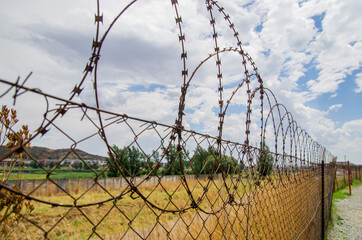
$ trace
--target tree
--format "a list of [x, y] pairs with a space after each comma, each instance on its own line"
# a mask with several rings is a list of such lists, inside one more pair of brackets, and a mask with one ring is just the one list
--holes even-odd
[[73, 167], [71, 168], [78, 169], [82, 169], [82, 168], [84, 164], [85, 163], [78, 161], [80, 162], [74, 162], [71, 166]]
[[160, 167], [160, 164], [158, 163], [160, 159], [160, 155], [158, 151], [153, 151], [152, 157], [151, 155], [146, 161], [148, 162], [144, 164], [144, 165], [141, 172], [141, 175], [145, 175], [149, 174], [152, 176], [156, 176], [158, 171]]
[[210, 146], [207, 151], [201, 147], [196, 148], [194, 156], [192, 159], [192, 168], [194, 174], [202, 174], [221, 173], [222, 171], [225, 173], [231, 174], [235, 172], [235, 170], [238, 166], [237, 160], [233, 157], [224, 155], [218, 156], [216, 149]]
[[71, 163], [72, 162], [65, 161], [63, 162], [61, 163], [63, 164], [61, 164], [63, 168], [67, 168], [70, 167]]
[[[96, 163], [91, 163], [90, 166], [92, 169], [97, 170], [99, 167], [100, 166]], [[88, 169], [88, 168], [87, 167], [87, 169]]]
[[47, 165], [48, 169], [50, 170], [56, 165], [55, 162], [51, 161], [53, 162], [51, 162], [48, 164]]
[[34, 161], [32, 161], [29, 163], [29, 167], [34, 168], [40, 168], [38, 164]]
[[272, 155], [270, 152], [269, 147], [265, 144], [263, 144], [261, 150], [260, 149], [260, 154], [258, 160], [257, 170], [259, 174], [259, 176], [264, 177], [270, 174], [272, 170], [274, 160]]
[[[239, 166], [237, 161], [234, 157], [230, 156], [222, 155], [221, 168], [221, 169], [224, 173], [231, 174], [235, 174], [238, 166]], [[219, 172], [221, 172], [220, 170]]]
[[210, 146], [207, 150], [202, 148], [203, 147], [197, 147], [195, 151], [194, 155], [192, 159], [192, 165], [191, 163], [192, 169], [194, 174], [210, 174], [212, 171], [212, 167], [214, 160], [213, 154], [214, 155], [216, 154], [216, 150]]
[[[108, 177], [117, 177], [121, 175], [121, 171], [126, 177], [140, 175], [141, 171], [140, 172], [141, 168], [145, 161], [145, 157], [141, 151], [137, 148], [133, 146], [131, 147], [118, 148], [115, 144], [112, 148], [113, 150], [113, 156], [118, 164], [114, 163], [112, 156], [106, 159], [109, 165]], [[118, 165], [120, 169], [118, 169], [117, 164]]]
[[167, 162], [165, 167], [165, 171], [166, 175], [178, 175], [183, 174], [188, 165], [188, 152], [185, 152], [183, 148], [179, 150], [177, 148], [174, 144], [170, 144], [167, 148], [163, 148], [164, 155]]

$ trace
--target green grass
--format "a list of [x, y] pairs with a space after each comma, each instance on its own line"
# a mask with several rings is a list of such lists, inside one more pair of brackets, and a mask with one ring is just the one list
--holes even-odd
[[333, 200], [342, 199], [344, 199], [348, 197], [349, 195], [349, 189], [347, 188], [345, 188], [341, 190], [334, 193], [333, 194]]
[[[338, 214], [337, 216], [337, 209], [336, 211], [335, 201], [342, 200], [347, 198], [350, 197], [349, 192], [349, 188], [347, 185], [346, 187], [340, 190], [333, 193], [333, 196], [331, 208], [331, 213], [330, 218], [328, 223], [328, 227], [331, 228], [334, 226], [336, 219], [338, 225], [340, 221], [343, 220]], [[358, 186], [361, 185], [362, 185], [362, 179], [353, 179], [351, 184], [352, 188], [351, 192], [353, 197], [353, 189]]]
[[[349, 195], [349, 186], [346, 186], [346, 187], [340, 190], [333, 193], [333, 200], [340, 199], [344, 199], [348, 197]], [[352, 189], [351, 191], [353, 196], [353, 188], [362, 184], [362, 179], [353, 179], [351, 183]]]
[[352, 181], [352, 185], [351, 183], [352, 187], [358, 186], [362, 184], [362, 178], [360, 179], [353, 179]]
[[[67, 169], [57, 169], [51, 173], [50, 178], [51, 179], [65, 179], [84, 178], [95, 178], [97, 175], [93, 172], [89, 170]], [[26, 168], [28, 169], [23, 169], [21, 176], [23, 180], [46, 179], [47, 177], [47, 172], [46, 172], [42, 169], [38, 169]], [[17, 171], [13, 171], [9, 178], [9, 180], [15, 180], [18, 178], [17, 175]], [[100, 174], [101, 170], [97, 170], [97, 173]]]

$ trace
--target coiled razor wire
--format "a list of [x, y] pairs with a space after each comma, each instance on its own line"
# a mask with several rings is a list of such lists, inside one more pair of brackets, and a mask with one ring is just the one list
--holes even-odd
[[[103, 46], [114, 25], [136, 1], [130, 1], [101, 34], [103, 16], [99, 0], [97, 0], [97, 10], [95, 16], [96, 33], [92, 41], [92, 51], [84, 70], [83, 76], [73, 89], [69, 98], [48, 94], [38, 89], [24, 86], [30, 75], [23, 81], [19, 79], [15, 82], [0, 79], [1, 83], [7, 85], [7, 89], [2, 90], [1, 97], [13, 94], [14, 102], [25, 93], [32, 93], [44, 98], [46, 109], [39, 127], [30, 139], [25, 140], [0, 157], [0, 162], [16, 153], [24, 153], [43, 170], [47, 178], [28, 192], [18, 191], [1, 182], [1, 188], [37, 204], [65, 209], [60, 216], [49, 223], [38, 220], [34, 215], [22, 215], [25, 226], [37, 232], [37, 238], [53, 239], [75, 237], [65, 223], [76, 213], [89, 225], [88, 231], [79, 237], [90, 239], [299, 239], [313, 239], [322, 234], [320, 226], [322, 205], [329, 213], [331, 195], [335, 174], [335, 162], [332, 155], [299, 126], [285, 106], [278, 102], [274, 94], [263, 85], [263, 81], [253, 60], [243, 48], [239, 35], [229, 15], [219, 2], [208, 0], [204, 3], [209, 17], [213, 46], [211, 51], [192, 72], [188, 70], [188, 57], [186, 37], [177, 0], [170, 0], [174, 12], [182, 63], [182, 82], [177, 116], [173, 125], [105, 110], [100, 105], [99, 74], [98, 70]], [[204, 64], [215, 58], [218, 87], [218, 115], [217, 134], [214, 136], [186, 129], [184, 119], [188, 92], [196, 73]], [[93, 138], [101, 139], [108, 151], [110, 164], [115, 166], [124, 182], [122, 186], [112, 189], [102, 182], [102, 176], [109, 170], [109, 166], [97, 173], [77, 152], [78, 146]], [[51, 170], [44, 167], [40, 159], [34, 158], [25, 146], [37, 138], [49, 134], [52, 130], [57, 131], [72, 143], [66, 156]], [[50, 177], [70, 153], [74, 155], [95, 174], [92, 184], [80, 194], [76, 194]], [[107, 129], [115, 128], [126, 128], [130, 140], [126, 148], [137, 147], [145, 157], [144, 165], [133, 174], [118, 159], [121, 155], [113, 148]], [[226, 113], [237, 95], [246, 95], [245, 132], [238, 142], [224, 138]], [[222, 68], [222, 56], [227, 53], [241, 57], [243, 76], [229, 98], [225, 98]], [[81, 121], [90, 123], [94, 129], [93, 133], [79, 140], [61, 127], [62, 117], [78, 109], [83, 113]], [[225, 21], [235, 39], [234, 46], [221, 46], [218, 40], [217, 21], [220, 17]], [[93, 77], [95, 106], [74, 101], [82, 93], [86, 80]], [[205, 160], [199, 171], [189, 178], [186, 169], [192, 169], [196, 156], [202, 153], [201, 148], [214, 150], [207, 153], [206, 159], [210, 158], [217, 159], [210, 168]], [[49, 182], [69, 199], [66, 204], [36, 193]], [[260, 174], [261, 156], [272, 155], [272, 173], [266, 176]], [[148, 133], [158, 145], [152, 154], [146, 152], [140, 139]], [[157, 174], [158, 167], [170, 156], [174, 146], [177, 153], [163, 173]], [[165, 181], [167, 172], [175, 170], [177, 181], [171, 186]], [[85, 199], [95, 188], [104, 193], [101, 199]], [[321, 183], [325, 182], [326, 204], [321, 204]], [[90, 212], [91, 208], [103, 209], [95, 220]], [[258, 135], [259, 141], [257, 145], [251, 145], [251, 137]], [[150, 162], [156, 152], [162, 152], [156, 162]], [[56, 108], [50, 107], [50, 100], [59, 102]], [[260, 131], [251, 130], [254, 122], [260, 127]], [[325, 166], [325, 175], [321, 176], [322, 159]], [[150, 179], [155, 180], [152, 186], [145, 189]], [[140, 176], [141, 171], [150, 168], [145, 175]], [[114, 223], [115, 231], [106, 230]], [[236, 166], [232, 167], [231, 159], [236, 159]], [[212, 169], [206, 174], [202, 174], [206, 168]], [[147, 220], [142, 216], [146, 211], [148, 215]], [[113, 220], [112, 215], [117, 215], [119, 220]], [[182, 202], [178, 196], [181, 192], [183, 197]], [[261, 117], [257, 121], [253, 114]], [[192, 147], [196, 149], [193, 153], [189, 151]], [[126, 206], [133, 203], [131, 210]], [[265, 147], [267, 140], [270, 148]], [[7, 222], [4, 216], [2, 223]]]

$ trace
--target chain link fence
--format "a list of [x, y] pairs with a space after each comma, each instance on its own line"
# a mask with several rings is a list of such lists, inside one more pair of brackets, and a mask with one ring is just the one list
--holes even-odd
[[[336, 165], [336, 176], [335, 180], [334, 191], [337, 191], [345, 188], [349, 186], [348, 175], [348, 167], [347, 162], [337, 162]], [[349, 162], [349, 167], [351, 184], [353, 184], [355, 180], [356, 181], [361, 180], [361, 176], [362, 166], [350, 163]]]
[[[215, 49], [189, 74], [187, 62], [186, 40], [178, 0], [172, 0], [169, 5], [174, 12], [182, 65], [182, 82], [177, 114], [174, 125], [103, 109], [100, 104], [99, 73], [102, 47], [114, 25], [136, 1], [130, 1], [101, 34], [103, 20], [102, 9], [98, 0], [95, 18], [96, 35], [92, 41], [91, 56], [84, 70], [84, 75], [74, 88], [68, 99], [24, 86], [30, 75], [24, 80], [13, 82], [1, 79], [1, 98], [12, 96], [14, 101], [26, 95], [41, 96], [46, 107], [39, 127], [32, 136], [23, 137], [11, 127], [5, 128], [17, 137], [0, 157], [0, 161], [5, 164], [2, 172], [6, 173], [5, 160], [16, 162], [20, 154], [29, 161], [37, 165], [45, 179], [33, 181], [31, 187], [22, 188], [20, 183], [12, 184], [3, 177], [1, 184], [1, 219], [2, 233], [12, 239], [322, 239], [329, 219], [333, 188], [336, 175], [336, 160], [327, 150], [316, 142], [296, 122], [283, 104], [279, 103], [273, 93], [263, 86], [263, 81], [252, 58], [243, 50], [241, 41], [230, 16], [217, 1], [205, 1], [205, 10], [209, 16], [211, 39]], [[217, 118], [214, 135], [189, 129], [185, 123], [187, 95], [197, 72], [204, 63], [214, 61], [216, 65], [216, 79], [218, 83]], [[28, 145], [35, 139], [53, 134], [69, 142], [69, 147], [53, 168], [46, 168], [43, 162], [32, 155]], [[64, 183], [54, 177], [55, 172], [70, 156], [76, 158], [95, 176], [85, 184]], [[224, 89], [221, 59], [224, 54], [235, 54], [242, 62], [240, 80], [228, 97]], [[98, 141], [99, 145], [108, 149], [107, 166], [99, 171], [76, 151], [92, 141]], [[233, 135], [234, 127], [228, 125], [228, 110], [234, 102], [245, 105], [245, 113], [240, 119], [242, 134], [236, 140], [225, 137]], [[235, 41], [235, 46], [222, 47], [218, 40], [217, 21], [222, 21], [228, 25]], [[89, 105], [76, 101], [89, 77], [93, 79], [95, 105]], [[80, 123], [86, 131], [78, 134], [62, 123], [68, 116], [75, 124]], [[115, 136], [122, 138], [123, 146], [115, 146]], [[108, 175], [120, 180], [107, 180]], [[337, 167], [337, 177], [341, 173]]]

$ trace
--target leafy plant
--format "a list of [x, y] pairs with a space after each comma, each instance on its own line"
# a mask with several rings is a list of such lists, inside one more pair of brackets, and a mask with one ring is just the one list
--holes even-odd
[[172, 144], [167, 147], [169, 148], [163, 148], [164, 153], [166, 161], [167, 161], [165, 168], [165, 174], [168, 175], [179, 175], [184, 173], [184, 172], [187, 168], [189, 163], [187, 159], [189, 153], [183, 149], [179, 150], [178, 150], [176, 145]]
[[259, 176], [264, 177], [270, 175], [271, 172], [273, 168], [273, 165], [274, 159], [270, 151], [269, 147], [265, 144], [263, 144], [261, 150], [260, 149], [260, 154], [258, 160], [257, 170], [259, 174]]
[[233, 174], [238, 166], [237, 160], [233, 157], [224, 155], [218, 156], [215, 149], [213, 147], [209, 147], [207, 150], [202, 148], [203, 147], [198, 147], [195, 151], [195, 153], [192, 159], [192, 168], [194, 174], [202, 174], [221, 173], [222, 171], [225, 173]]
[[[16, 229], [17, 224], [21, 221], [23, 217], [29, 214], [33, 211], [34, 207], [29, 201], [26, 201], [24, 197], [4, 189], [0, 189], [0, 239], [7, 239]], [[10, 149], [19, 145], [30, 138], [32, 138], [27, 125], [23, 125], [16, 133], [13, 128], [18, 121], [16, 111], [13, 109], [9, 109], [3, 105], [0, 114], [0, 146], [5, 146]], [[8, 157], [8, 161], [4, 161], [3, 170], [1, 176], [1, 180], [2, 184], [7, 184], [10, 177], [13, 171], [14, 167], [18, 166], [16, 178], [16, 184], [11, 184], [11, 189], [18, 193], [20, 190], [18, 186], [21, 181], [23, 156], [22, 153], [14, 153]], [[30, 147], [29, 143], [24, 147]]]
[[[141, 151], [137, 148], [133, 146], [131, 147], [118, 148], [117, 146], [113, 146], [113, 149], [114, 153], [112, 154], [115, 158], [117, 163], [112, 160], [111, 156], [105, 160], [109, 161], [108, 162], [109, 166], [108, 177], [117, 177], [121, 175], [121, 171], [125, 176], [136, 176], [140, 174], [141, 167], [143, 166], [145, 159], [145, 157]], [[120, 170], [118, 169], [117, 164], [118, 164]]]

